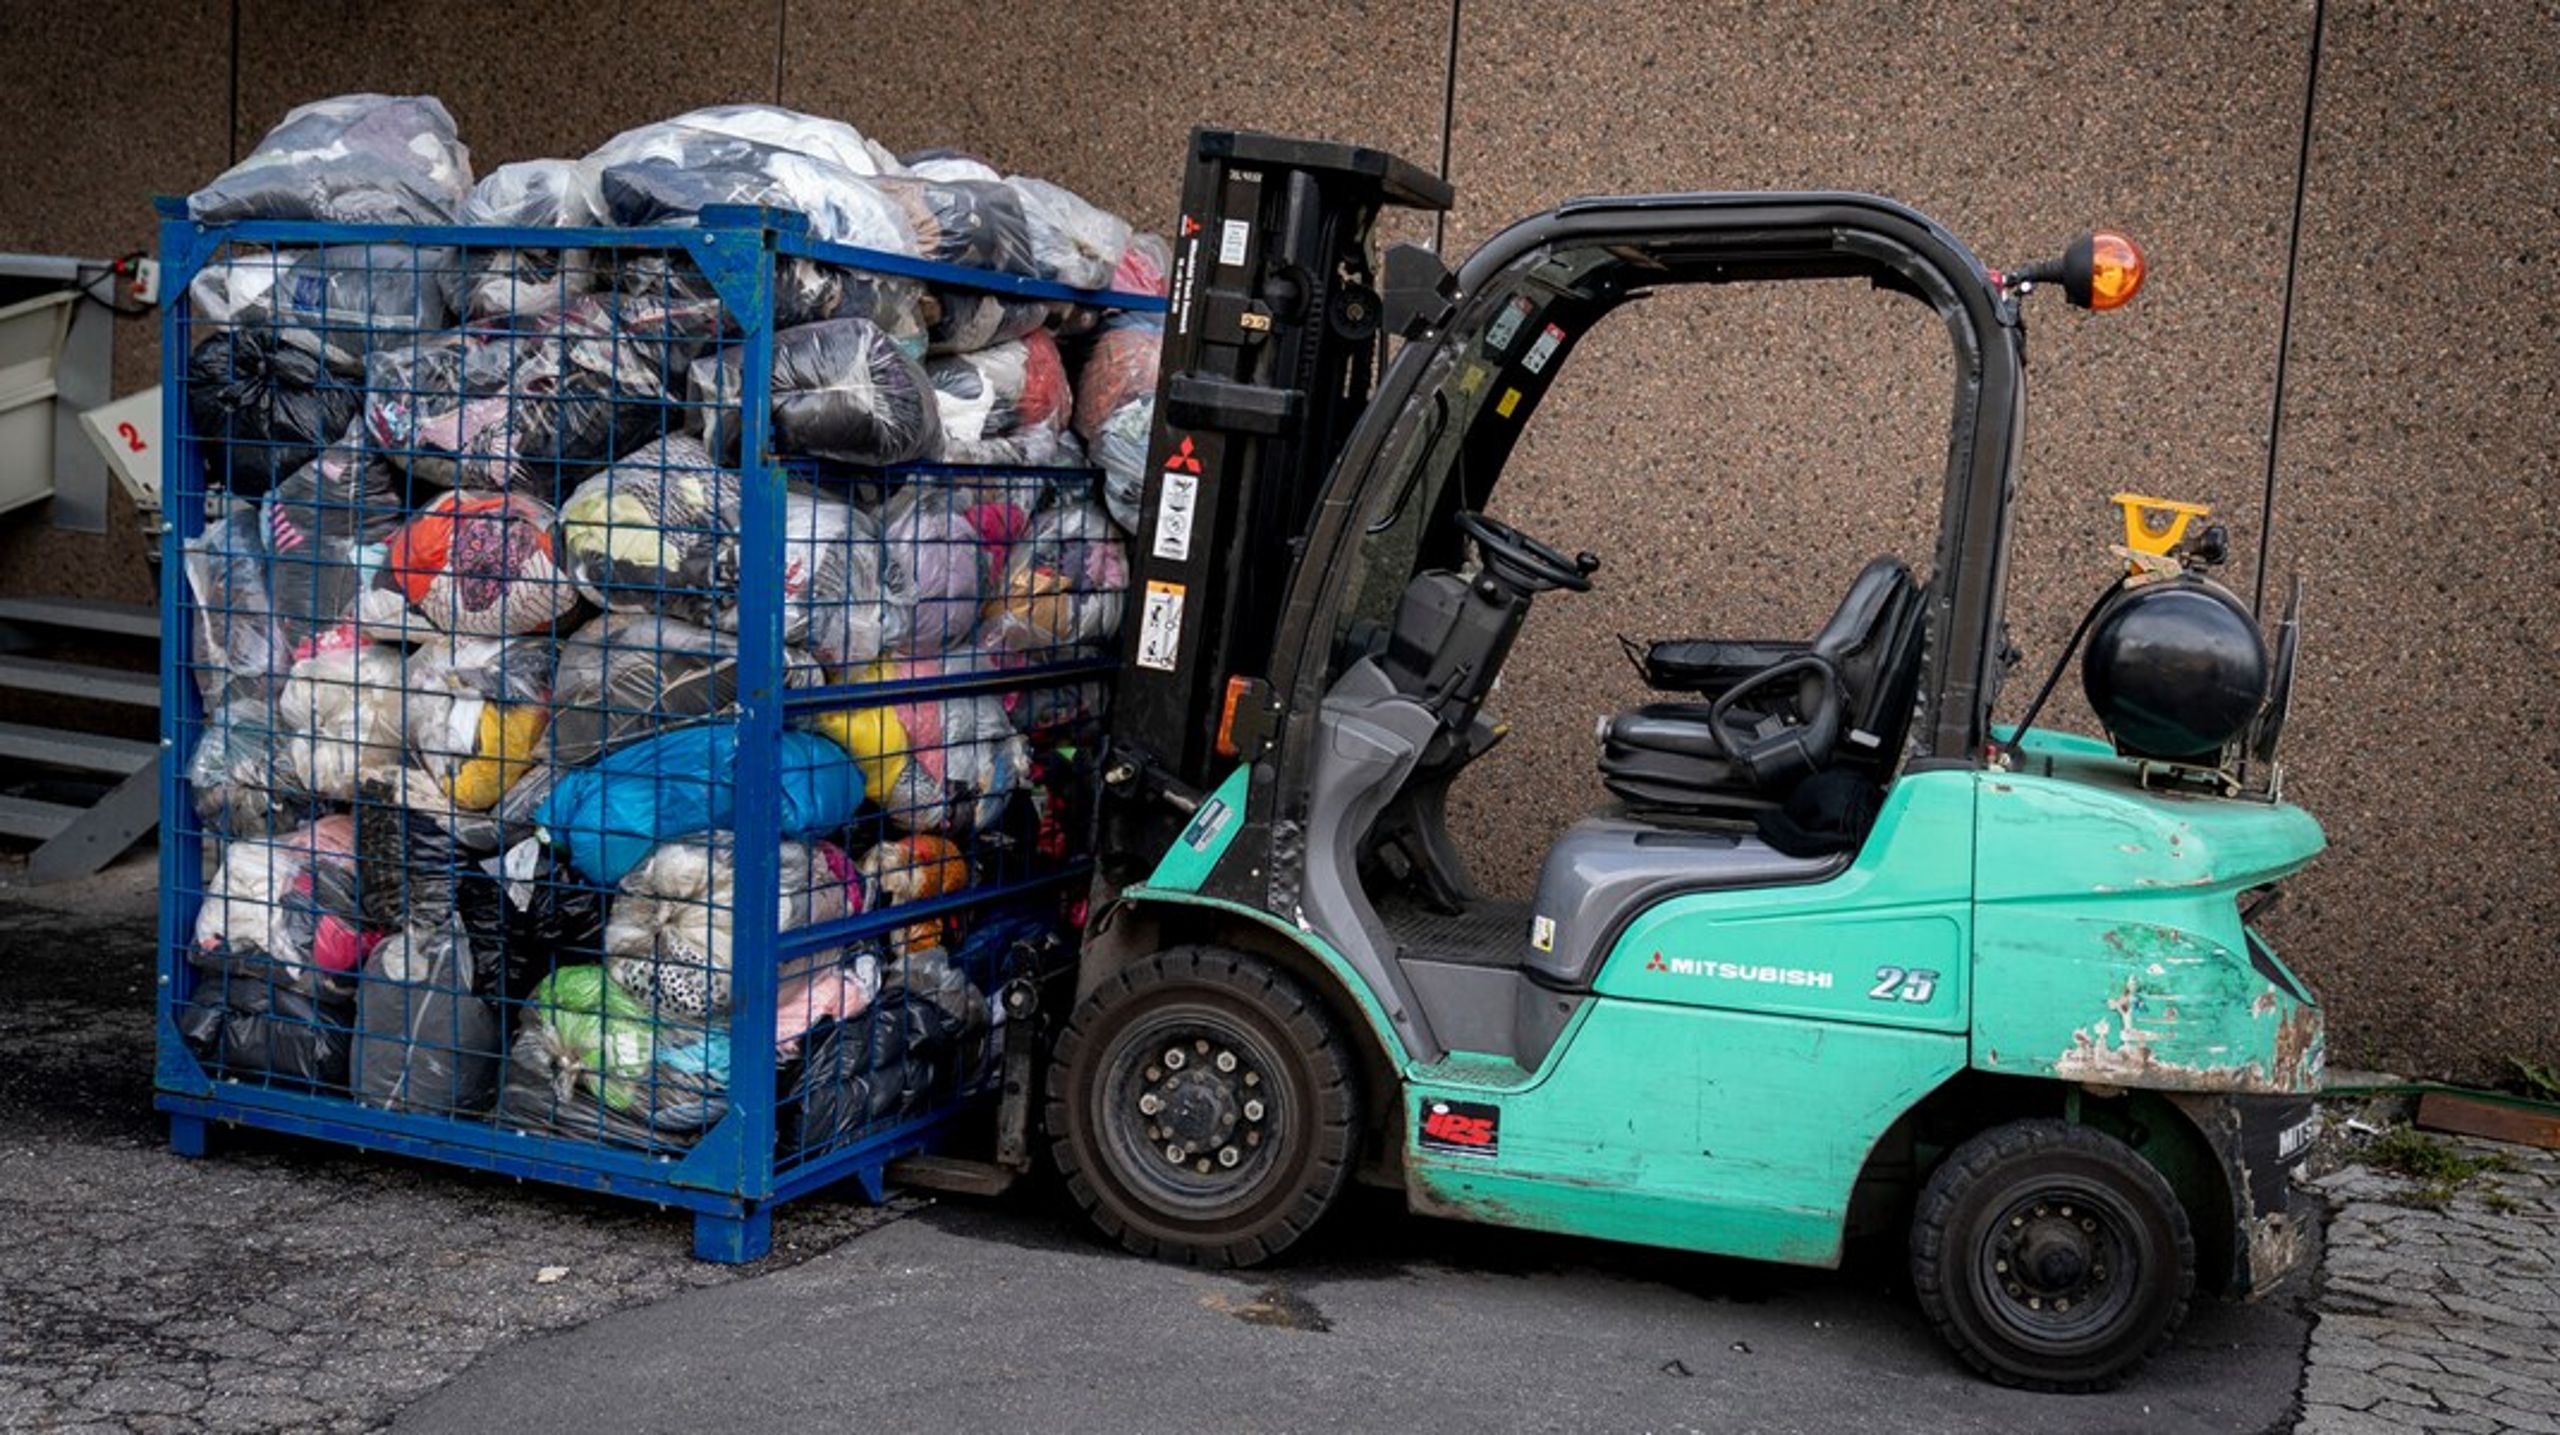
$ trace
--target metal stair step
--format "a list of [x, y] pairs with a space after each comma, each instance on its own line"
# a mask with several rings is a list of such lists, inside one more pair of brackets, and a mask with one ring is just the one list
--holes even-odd
[[81, 771], [125, 775], [149, 765], [159, 753], [154, 743], [0, 721], [0, 758], [10, 758]]
[[151, 605], [46, 597], [0, 597], [0, 624], [15, 624], [155, 640], [161, 635], [159, 611]]
[[59, 696], [156, 708], [162, 699], [157, 675], [52, 660], [0, 655], [0, 687], [55, 694]]
[[0, 835], [40, 841], [48, 840], [66, 829], [84, 813], [84, 808], [30, 799], [0, 795]]

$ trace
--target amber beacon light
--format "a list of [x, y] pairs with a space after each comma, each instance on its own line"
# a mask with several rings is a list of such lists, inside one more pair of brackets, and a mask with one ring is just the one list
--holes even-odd
[[2120, 308], [2138, 293], [2147, 274], [2147, 262], [2139, 246], [2124, 234], [2103, 230], [2084, 234], [2072, 242], [2061, 257], [2024, 266], [2005, 278], [2010, 284], [2059, 283], [2070, 304], [2097, 312]]

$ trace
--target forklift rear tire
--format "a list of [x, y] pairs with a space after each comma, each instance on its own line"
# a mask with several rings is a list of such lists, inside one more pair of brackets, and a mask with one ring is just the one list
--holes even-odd
[[2014, 1122], [1976, 1135], [1948, 1155], [1926, 1183], [1913, 1222], [1910, 1257], [1914, 1287], [1924, 1311], [1949, 1343], [1974, 1368], [2003, 1385], [2053, 1392], [2088, 1392], [2111, 1388], [2167, 1342], [2186, 1314], [2194, 1282], [2194, 1244], [2186, 1215], [2162, 1174], [2122, 1142], [2086, 1127], [2050, 1120]]
[[1354, 1058], [1324, 1005], [1297, 980], [1257, 957], [1214, 947], [1184, 946], [1141, 960], [1111, 976], [1081, 1004], [1054, 1049], [1045, 1115], [1055, 1162], [1072, 1195], [1101, 1229], [1138, 1254], [1205, 1267], [1246, 1267], [1280, 1253], [1315, 1225], [1345, 1185], [1359, 1148], [1361, 1114]]

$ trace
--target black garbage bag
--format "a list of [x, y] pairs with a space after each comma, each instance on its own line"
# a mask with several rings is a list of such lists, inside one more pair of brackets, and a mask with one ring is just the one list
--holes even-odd
[[455, 916], [461, 921], [473, 979], [470, 991], [485, 994], [502, 988], [507, 954], [507, 900], [502, 881], [467, 854], [453, 834], [429, 817], [397, 803], [387, 791], [368, 787], [354, 813], [358, 911], [364, 926], [387, 931], [440, 930]]
[[508, 853], [504, 888], [507, 900], [505, 922], [504, 993], [509, 1001], [518, 1003], [557, 968], [601, 962], [611, 893], [584, 883], [571, 868], [539, 840], [530, 840]]
[[353, 1090], [360, 1102], [389, 1109], [451, 1115], [487, 1113], [496, 1100], [504, 1046], [497, 1008], [474, 990], [472, 945], [457, 915], [438, 927], [405, 929], [383, 940], [366, 960], [360, 987], [352, 1056]]
[[288, 966], [257, 950], [224, 945], [190, 951], [196, 988], [177, 1018], [179, 1032], [192, 1051], [220, 1076], [238, 1079], [274, 1079], [343, 1090], [348, 1078], [357, 983], [349, 976], [334, 976], [311, 966]]
[[245, 498], [264, 494], [278, 479], [315, 460], [347, 427], [362, 402], [362, 386], [332, 373], [322, 358], [320, 341], [307, 330], [249, 327], [221, 330], [202, 339], [189, 354], [187, 382], [188, 413], [209, 485], [220, 485]]
[[949, 1090], [961, 1056], [962, 1028], [946, 1007], [924, 993], [885, 988], [878, 1000], [862, 1015], [823, 1025], [811, 1038], [790, 1098], [799, 1115], [799, 1145], [816, 1151], [841, 1145], [885, 1123], [923, 1111], [937, 1094]]

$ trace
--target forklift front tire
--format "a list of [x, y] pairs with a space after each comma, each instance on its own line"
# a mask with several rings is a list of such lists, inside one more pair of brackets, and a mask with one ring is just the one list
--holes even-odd
[[1109, 978], [1082, 1003], [1055, 1046], [1045, 1116], [1056, 1164], [1072, 1195], [1102, 1230], [1141, 1255], [1211, 1267], [1251, 1266], [1287, 1248], [1318, 1221], [1347, 1182], [1360, 1145], [1357, 1063], [1325, 1006], [1297, 980], [1257, 957], [1214, 947], [1184, 946], [1138, 961]]
[[2165, 1343], [2185, 1316], [2194, 1282], [2195, 1248], [2186, 1214], [2162, 1174], [2122, 1142], [2089, 1128], [2052, 1120], [2018, 1121], [1978, 1134], [1950, 1153], [1927, 1181], [1914, 1216], [1910, 1255], [1913, 1283], [1924, 1313], [1969, 1365], [2002, 1384], [2057, 1393], [2110, 1389]]

